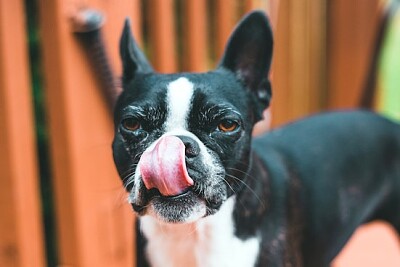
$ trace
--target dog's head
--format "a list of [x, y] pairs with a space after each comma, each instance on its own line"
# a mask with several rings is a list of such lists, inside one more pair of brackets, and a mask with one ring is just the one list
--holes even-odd
[[120, 176], [129, 194], [129, 201], [138, 214], [149, 214], [165, 222], [175, 223], [182, 222], [191, 222], [216, 212], [227, 198], [241, 189], [249, 167], [250, 143], [253, 125], [262, 118], [262, 112], [269, 104], [271, 92], [268, 76], [272, 54], [272, 32], [267, 19], [262, 12], [256, 11], [245, 17], [238, 25], [231, 36], [221, 62], [215, 70], [205, 73], [158, 74], [154, 71], [132, 37], [129, 22], [126, 23], [121, 39], [120, 50], [123, 66], [123, 91], [118, 100], [115, 111], [115, 137], [113, 143], [114, 160]]

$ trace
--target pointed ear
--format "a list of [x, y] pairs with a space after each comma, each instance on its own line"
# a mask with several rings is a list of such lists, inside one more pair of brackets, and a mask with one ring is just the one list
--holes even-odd
[[148, 73], [153, 72], [153, 68], [151, 66], [143, 53], [138, 46], [133, 37], [131, 31], [130, 20], [126, 18], [124, 27], [120, 41], [120, 56], [122, 61], [123, 67], [123, 82], [124, 84], [128, 82], [134, 78], [136, 74], [141, 73]]
[[270, 82], [268, 77], [272, 59], [273, 41], [272, 31], [268, 20], [265, 14], [261, 11], [254, 11], [245, 17], [236, 27], [230, 38], [219, 66], [233, 72], [239, 80], [243, 83], [245, 87], [253, 93], [257, 100], [259, 108], [264, 109], [269, 106], [271, 96], [271, 89]]

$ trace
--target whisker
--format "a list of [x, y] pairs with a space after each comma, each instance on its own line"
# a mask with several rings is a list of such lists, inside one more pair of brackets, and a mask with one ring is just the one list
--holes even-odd
[[243, 166], [248, 167], [250, 166], [248, 162], [239, 161], [236, 159], [226, 159], [221, 161], [224, 163], [228, 163], [233, 162], [236, 164], [241, 164]]
[[229, 188], [236, 194], [236, 192], [233, 188], [228, 182], [228, 181], [224, 178], [222, 179]]
[[125, 177], [129, 175], [134, 171], [135, 171], [136, 167], [138, 164], [134, 164], [128, 168], [125, 172], [121, 174], [121, 177]]
[[257, 180], [257, 178], [253, 176], [246, 172], [239, 169], [228, 167], [225, 169], [236, 171], [241, 173], [245, 175], [246, 178], [250, 178], [254, 180]]
[[252, 194], [254, 194], [254, 195], [260, 203], [260, 204], [264, 205], [264, 203], [258, 194], [246, 183], [240, 179], [234, 176], [235, 175], [226, 174], [226, 176], [227, 176], [234, 179], [239, 182], [241, 183], [249, 189]]

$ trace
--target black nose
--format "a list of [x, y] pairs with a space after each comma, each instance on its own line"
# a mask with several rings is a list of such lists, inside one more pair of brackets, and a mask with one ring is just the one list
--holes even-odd
[[198, 156], [200, 152], [200, 148], [198, 144], [193, 138], [186, 136], [176, 136], [181, 139], [185, 146], [185, 153], [186, 157], [191, 158], [197, 157]]

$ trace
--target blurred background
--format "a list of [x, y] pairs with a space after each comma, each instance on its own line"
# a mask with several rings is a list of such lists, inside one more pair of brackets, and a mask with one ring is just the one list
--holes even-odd
[[[269, 16], [274, 30], [275, 42], [272, 72], [273, 92], [272, 106], [266, 113], [268, 118], [257, 126], [257, 133], [320, 111], [363, 107], [373, 109], [395, 119], [400, 120], [400, 65], [400, 19], [396, 1], [381, 0], [119, 0], [0, 0], [0, 266], [85, 266], [134, 266], [134, 251], [133, 213], [125, 202], [125, 194], [112, 162], [111, 146], [113, 126], [110, 108], [100, 89], [111, 86], [117, 93], [121, 68], [118, 55], [118, 42], [125, 17], [131, 18], [134, 35], [157, 71], [167, 73], [179, 71], [204, 71], [215, 67], [222, 53], [228, 36], [241, 16], [253, 9], [263, 9]], [[360, 228], [332, 266], [338, 267], [351, 266], [400, 266], [400, 250], [399, 239], [388, 226], [377, 223]], [[89, 46], [76, 23], [83, 10], [96, 10], [105, 18], [90, 39], [103, 42], [108, 61], [103, 58], [101, 45]], [[102, 62], [111, 69], [113, 75], [107, 82], [96, 68]], [[93, 55], [102, 58], [93, 65]]]

